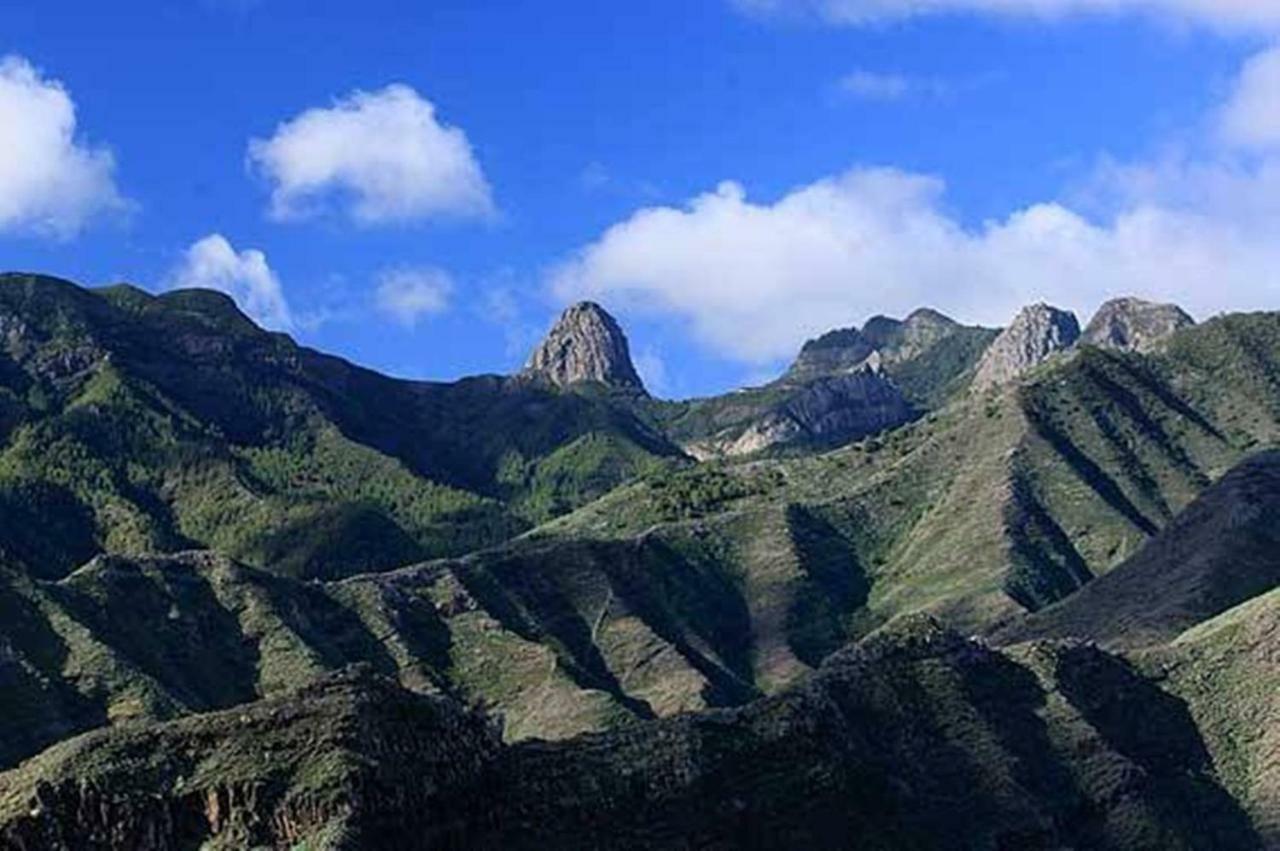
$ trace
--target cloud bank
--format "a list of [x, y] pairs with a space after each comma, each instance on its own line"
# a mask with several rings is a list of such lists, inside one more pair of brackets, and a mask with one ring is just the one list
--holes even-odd
[[775, 201], [756, 201], [738, 183], [726, 182], [682, 205], [643, 208], [605, 232], [551, 272], [550, 285], [562, 300], [590, 297], [684, 318], [704, 344], [739, 361], [762, 363], [790, 356], [805, 339], [838, 325], [858, 323], [878, 312], [902, 314], [926, 304], [965, 320], [1003, 325], [1020, 305], [1043, 299], [1076, 310], [1084, 320], [1107, 297], [1124, 294], [1176, 301], [1200, 316], [1227, 309], [1273, 308], [1280, 297], [1280, 76], [1280, 57], [1268, 52], [1250, 61], [1220, 113], [1211, 156], [1107, 167], [1098, 174], [1098, 195], [1107, 199], [1105, 214], [1092, 217], [1056, 199], [1034, 204], [977, 227], [967, 227], [946, 211], [944, 182], [934, 177], [885, 168], [858, 167], [795, 189]]
[[295, 325], [280, 281], [268, 264], [265, 254], [257, 250], [237, 251], [223, 235], [215, 233], [200, 239], [188, 248], [180, 264], [169, 276], [168, 285], [171, 289], [194, 288], [213, 289], [229, 295], [245, 313], [260, 325], [273, 330], [288, 331]]
[[0, 59], [0, 181], [0, 232], [24, 232], [60, 238], [71, 238], [96, 216], [126, 207], [114, 181], [114, 159], [107, 149], [90, 147], [77, 139], [76, 106], [61, 83], [44, 77], [26, 60], [15, 55]]
[[495, 212], [490, 189], [464, 131], [438, 121], [434, 105], [406, 85], [392, 85], [375, 92], [356, 91], [328, 108], [312, 108], [279, 126], [272, 138], [251, 140], [248, 154], [250, 165], [272, 183], [270, 215], [283, 220], [303, 218], [338, 210], [364, 226], [446, 217], [486, 218]]

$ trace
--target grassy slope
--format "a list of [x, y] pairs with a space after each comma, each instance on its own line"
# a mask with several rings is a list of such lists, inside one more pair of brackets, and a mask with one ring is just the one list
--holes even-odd
[[260, 331], [219, 294], [189, 290], [153, 297], [127, 286], [92, 292], [52, 279], [9, 275], [0, 281], [0, 440], [0, 555], [40, 576], [62, 576], [96, 552], [164, 552], [204, 545], [286, 574], [326, 577], [391, 568], [428, 557], [465, 552], [506, 539], [526, 527], [593, 498], [677, 452], [623, 401], [600, 395], [555, 393], [504, 379], [484, 378], [448, 385], [396, 381], [296, 346], [289, 338]]
[[[1015, 387], [985, 395], [967, 396], [910, 427], [821, 456], [702, 467], [637, 482], [538, 530], [535, 535], [555, 539], [665, 539], [678, 551], [696, 540], [740, 587], [753, 617], [757, 683], [770, 689], [806, 667], [794, 651], [813, 636], [797, 634], [786, 625], [815, 622], [803, 613], [818, 610], [832, 646], [906, 612], [926, 609], [969, 632], [1059, 600], [1128, 557], [1211, 482], [1252, 450], [1276, 443], [1280, 396], [1269, 376], [1280, 375], [1280, 315], [1262, 314], [1218, 320], [1176, 335], [1166, 353], [1146, 358], [1087, 349], [1049, 364]], [[784, 518], [799, 511], [822, 519], [829, 551], [840, 553], [836, 583], [805, 571], [800, 545]], [[867, 584], [865, 603], [846, 589]]]

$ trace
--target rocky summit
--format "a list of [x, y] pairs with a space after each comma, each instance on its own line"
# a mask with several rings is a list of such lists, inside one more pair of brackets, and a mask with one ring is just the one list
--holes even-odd
[[1176, 305], [1154, 303], [1130, 297], [1107, 301], [1092, 319], [1081, 337], [1082, 342], [1106, 348], [1143, 352], [1149, 351], [1176, 331], [1195, 324], [1191, 316]]
[[1042, 303], [1025, 307], [1015, 318], [1011, 325], [992, 343], [980, 361], [973, 382], [974, 389], [982, 390], [1007, 383], [1044, 362], [1051, 356], [1074, 345], [1080, 336], [1079, 320], [1071, 313]]
[[563, 313], [541, 344], [534, 350], [523, 372], [524, 376], [544, 380], [558, 387], [568, 387], [588, 382], [613, 387], [644, 391], [643, 383], [633, 365], [626, 336], [614, 318], [600, 306], [591, 302], [581, 302], [570, 307]]

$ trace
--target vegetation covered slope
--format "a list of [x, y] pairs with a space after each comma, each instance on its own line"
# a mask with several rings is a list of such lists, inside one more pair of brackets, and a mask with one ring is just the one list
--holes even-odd
[[484, 721], [365, 673], [350, 673], [253, 706], [159, 725], [96, 733], [64, 743], [0, 779], [0, 838], [14, 848], [149, 849], [184, 847], [430, 848], [812, 847], [817, 848], [1262, 848], [1258, 829], [1225, 790], [1185, 705], [1147, 681], [1122, 659], [1083, 645], [1040, 643], [1011, 654], [992, 651], [918, 618], [839, 653], [807, 684], [740, 709], [688, 715], [564, 742], [500, 746]]
[[40, 577], [63, 576], [97, 552], [169, 552], [203, 545], [284, 574], [327, 577], [395, 567], [426, 557], [464, 552], [507, 539], [530, 524], [580, 504], [679, 452], [637, 415], [629, 400], [614, 401], [608, 393], [564, 393], [523, 381], [488, 376], [442, 385], [394, 380], [295, 345], [288, 337], [259, 330], [225, 296], [205, 291], [179, 291], [156, 297], [126, 286], [91, 292], [52, 278], [9, 275], [0, 279], [0, 555]]
[[994, 638], [1005, 643], [1052, 637], [1087, 637], [1107, 644], [1136, 647], [1168, 641], [1190, 627], [1271, 590], [1280, 584], [1280, 452], [1270, 451], [1248, 459], [1215, 484], [1129, 560], [1062, 601], [997, 631]]
[[1280, 443], [1280, 314], [1230, 316], [1177, 332], [1161, 353], [1144, 355], [1085, 348], [1045, 364], [1019, 382], [986, 392], [970, 393], [912, 425], [820, 456], [715, 466], [650, 476], [539, 530], [540, 535], [573, 538], [669, 537], [677, 547], [697, 529], [701, 540], [718, 539], [726, 561], [749, 586], [756, 561], [789, 577], [781, 583], [796, 590], [806, 586], [804, 570], [785, 567], [800, 560], [786, 519], [801, 511], [823, 521], [832, 550], [843, 553], [846, 579], [869, 586], [864, 605], [843, 608], [846, 634], [855, 634], [904, 612], [925, 609], [970, 632], [1023, 610], [1036, 610], [1063, 598], [1129, 557], [1206, 487], [1251, 452]]

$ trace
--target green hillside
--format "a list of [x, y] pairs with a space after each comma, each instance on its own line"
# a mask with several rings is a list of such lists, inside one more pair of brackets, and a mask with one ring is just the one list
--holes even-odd
[[63, 576], [97, 552], [168, 552], [205, 546], [283, 574], [332, 577], [399, 566], [428, 557], [461, 553], [505, 540], [530, 525], [583, 503], [679, 452], [632, 411], [632, 402], [597, 394], [561, 392], [494, 376], [441, 385], [393, 380], [298, 346], [285, 336], [256, 329], [224, 295], [194, 290], [151, 296], [128, 286], [90, 292], [55, 279], [10, 275], [0, 281], [0, 519], [0, 554], [41, 577]]

